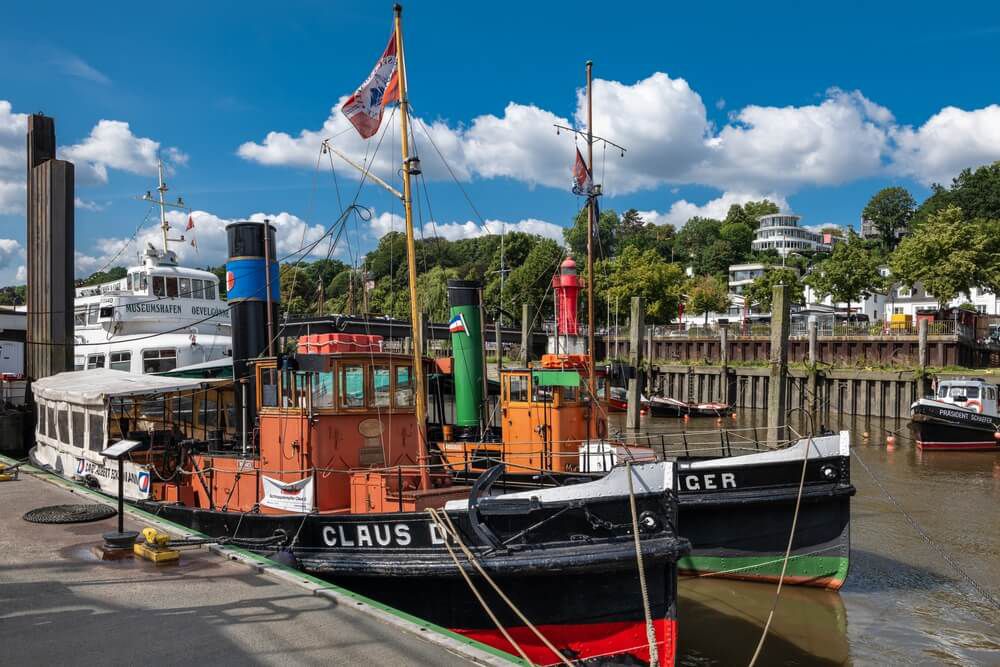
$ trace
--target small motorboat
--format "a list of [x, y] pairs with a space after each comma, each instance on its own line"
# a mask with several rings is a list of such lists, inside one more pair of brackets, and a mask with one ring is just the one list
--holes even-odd
[[934, 395], [918, 399], [911, 406], [911, 427], [918, 447], [925, 450], [972, 450], [995, 449], [1000, 447], [1000, 419], [997, 408], [997, 387], [979, 378], [940, 381]]
[[668, 417], [695, 416], [720, 417], [731, 413], [732, 408], [724, 403], [703, 403], [685, 402], [667, 397], [651, 397], [643, 401], [644, 408], [654, 417]]
[[611, 387], [608, 402], [608, 412], [617, 413], [623, 413], [627, 412], [628, 402], [626, 389], [622, 387]]

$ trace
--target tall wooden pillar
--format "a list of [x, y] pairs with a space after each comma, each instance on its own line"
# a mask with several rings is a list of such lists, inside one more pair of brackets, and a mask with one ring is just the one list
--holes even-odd
[[28, 118], [27, 149], [27, 348], [26, 370], [29, 381], [73, 369], [74, 226], [74, 164], [55, 158], [56, 143], [53, 118], [34, 113]]

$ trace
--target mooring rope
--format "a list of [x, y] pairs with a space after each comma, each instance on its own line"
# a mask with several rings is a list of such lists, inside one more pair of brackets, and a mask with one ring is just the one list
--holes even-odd
[[[567, 667], [573, 667], [572, 663], [557, 649], [520, 610], [514, 603], [500, 588], [484, 569], [470, 549], [464, 543], [447, 513], [443, 511], [439, 513], [433, 508], [428, 508], [428, 512], [434, 521], [442, 528], [445, 535], [445, 544], [448, 545], [447, 538], [451, 536], [467, 558], [477, 571], [491, 586], [498, 595], [518, 617], [555, 656]], [[440, 516], [444, 517], [443, 522]]]
[[652, 620], [642, 554], [637, 512], [632, 474], [633, 475], [632, 463], [627, 460], [626, 465], [632, 525], [641, 594], [645, 619], [647, 639], [650, 653], [650, 667], [657, 667], [659, 663], [655, 631]]
[[956, 570], [977, 593], [988, 603], [1000, 611], [1000, 602], [967, 573], [952, 557], [947, 551], [933, 540], [929, 536], [909, 513], [905, 511], [893, 496], [873, 473], [854, 449], [850, 450], [869, 476], [920, 536], [942, 556], [949, 565]]

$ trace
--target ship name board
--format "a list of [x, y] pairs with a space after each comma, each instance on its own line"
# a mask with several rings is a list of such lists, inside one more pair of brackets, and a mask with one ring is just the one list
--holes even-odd
[[228, 308], [224, 308], [203, 306], [192, 306], [191, 311], [192, 315], [204, 317], [213, 317], [223, 315], [223, 316], [228, 315]]
[[182, 310], [180, 306], [174, 304], [155, 302], [142, 302], [138, 303], [129, 303], [125, 304], [126, 312], [135, 313], [152, 313], [175, 314], [181, 314]]

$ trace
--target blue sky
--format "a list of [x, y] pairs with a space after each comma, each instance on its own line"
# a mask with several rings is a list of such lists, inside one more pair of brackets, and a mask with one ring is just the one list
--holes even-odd
[[[610, 13], [606, 4], [407, 2], [404, 15], [407, 68], [414, 113], [430, 131], [483, 218], [556, 236], [581, 203], [568, 190], [574, 140], [553, 130], [551, 122], [577, 122], [586, 59], [595, 61], [595, 131], [628, 147], [627, 155], [595, 149], [595, 174], [607, 192], [603, 208], [637, 208], [659, 223], [680, 225], [693, 213], [722, 215], [730, 203], [767, 195], [804, 217], [804, 224], [855, 224], [867, 199], [882, 186], [904, 185], [921, 201], [933, 181], [949, 182], [958, 169], [1000, 159], [1000, 108], [996, 107], [1000, 10], [987, 4], [835, 4], [623, 4]], [[0, 285], [14, 283], [24, 262], [23, 114], [40, 111], [55, 117], [62, 156], [77, 162], [77, 246], [79, 274], [103, 267], [146, 219], [138, 238], [152, 238], [148, 206], [133, 198], [155, 186], [156, 153], [169, 164], [171, 195], [182, 195], [193, 208], [199, 252], [183, 247], [185, 262], [218, 264], [224, 257], [223, 225], [230, 219], [264, 215], [279, 221], [280, 249], [287, 253], [322, 233], [340, 209], [328, 161], [315, 169], [320, 140], [335, 135], [332, 144], [359, 158], [375, 149], [351, 133], [335, 107], [363, 81], [384, 47], [391, 28], [391, 2], [226, 4], [176, 2], [156, 5], [102, 3], [99, 9], [78, 4], [51, 8], [43, 25], [37, 10], [22, 2], [8, 7], [0, 31]], [[422, 201], [421, 219], [439, 233], [454, 237], [482, 232], [477, 215], [442, 166], [419, 124], [414, 134], [424, 165], [430, 212]], [[354, 221], [336, 254], [347, 261], [370, 248], [384, 231], [398, 227], [399, 203], [375, 187], [364, 187], [357, 202], [375, 210], [372, 221]], [[393, 125], [375, 156], [375, 171], [398, 183], [399, 138]], [[357, 179], [343, 163], [334, 162], [342, 200], [353, 198]], [[134, 242], [122, 258], [135, 258]]]

